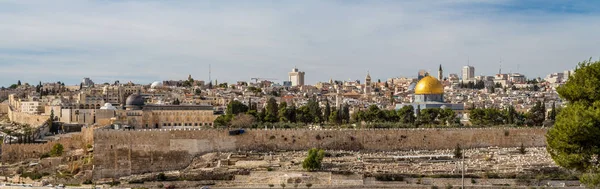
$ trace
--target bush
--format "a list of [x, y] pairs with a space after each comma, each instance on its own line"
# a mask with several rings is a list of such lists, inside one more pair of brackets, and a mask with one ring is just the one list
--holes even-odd
[[452, 186], [454, 185], [448, 184], [444, 187], [447, 189], [451, 189], [454, 187]]
[[84, 184], [89, 185], [94, 183], [92, 181], [88, 179], [89, 180], [85, 180], [82, 184]]
[[22, 177], [27, 177], [33, 180], [37, 180], [42, 178], [43, 175], [41, 173], [35, 172], [26, 172], [19, 175]]
[[40, 159], [44, 159], [45, 158], [51, 157], [49, 153], [45, 153], [41, 155], [40, 158]]
[[457, 144], [455, 149], [454, 152], [454, 158], [462, 158], [463, 154], [459, 144]]
[[519, 153], [524, 155], [526, 153], [526, 149], [523, 144], [523, 142], [519, 148]]
[[159, 173], [156, 178], [157, 181], [166, 181], [167, 179], [166, 175], [163, 173]]
[[268, 166], [267, 171], [273, 171], [273, 168], [269, 167]]
[[142, 180], [131, 180], [133, 181], [129, 181], [128, 184], [144, 184], [144, 181]]
[[379, 174], [374, 176], [377, 181], [404, 181], [404, 176], [399, 174]]
[[62, 144], [58, 143], [54, 145], [51, 150], [49, 154], [53, 157], [57, 157], [62, 156], [64, 148]]

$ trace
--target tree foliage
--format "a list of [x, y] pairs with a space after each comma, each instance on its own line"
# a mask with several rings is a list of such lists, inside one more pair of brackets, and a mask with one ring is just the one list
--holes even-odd
[[245, 113], [248, 111], [249, 107], [239, 101], [235, 100], [233, 100], [227, 105], [226, 114], [229, 115], [236, 115], [241, 113]]
[[324, 150], [320, 149], [313, 148], [308, 151], [308, 155], [307, 156], [302, 163], [302, 167], [307, 170], [310, 171], [312, 171], [317, 170], [321, 168], [321, 164], [325, 154]]
[[600, 126], [600, 92], [600, 61], [592, 62], [590, 60], [579, 63], [574, 75], [571, 76], [565, 84], [557, 89], [560, 96], [568, 102], [567, 107], [557, 112], [555, 124], [546, 134], [547, 144], [547, 150], [553, 159], [559, 166], [585, 173], [579, 180], [589, 187], [596, 187], [600, 186], [600, 178], [599, 171], [600, 161], [598, 161], [600, 154]]

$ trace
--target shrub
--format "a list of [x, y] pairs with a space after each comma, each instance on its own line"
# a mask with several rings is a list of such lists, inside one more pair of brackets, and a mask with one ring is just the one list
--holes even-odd
[[41, 155], [40, 158], [41, 159], [47, 158], [51, 156], [50, 155], [49, 153], [45, 153]]
[[404, 176], [399, 174], [379, 174], [374, 176], [377, 181], [402, 181], [404, 180]]
[[131, 180], [133, 181], [129, 181], [128, 184], [144, 184], [144, 181], [142, 180]]
[[313, 171], [321, 168], [321, 163], [325, 155], [325, 154], [324, 150], [320, 149], [313, 148], [308, 151], [308, 154], [304, 161], [302, 163], [302, 167], [307, 170], [309, 171]]
[[92, 181], [88, 179], [89, 180], [85, 180], [82, 184], [84, 184], [89, 185], [94, 183]]
[[508, 130], [504, 130], [504, 136], [509, 136], [509, 131]]
[[159, 173], [156, 178], [157, 181], [166, 181], [167, 179], [166, 175], [163, 173]]
[[62, 144], [58, 143], [54, 145], [51, 150], [49, 154], [53, 157], [57, 157], [62, 156], [64, 148]]
[[519, 148], [519, 153], [524, 155], [526, 153], [526, 149], [523, 144], [523, 142]]
[[273, 168], [269, 167], [268, 166], [267, 171], [273, 171]]
[[463, 156], [462, 151], [462, 149], [461, 149], [459, 144], [457, 144], [455, 149], [454, 152], [454, 157], [457, 158], [461, 158]]
[[454, 185], [448, 184], [444, 187], [447, 189], [451, 189], [454, 187], [452, 186]]
[[26, 172], [19, 175], [22, 177], [27, 177], [33, 180], [37, 180], [42, 178], [43, 175], [41, 173], [35, 172]]

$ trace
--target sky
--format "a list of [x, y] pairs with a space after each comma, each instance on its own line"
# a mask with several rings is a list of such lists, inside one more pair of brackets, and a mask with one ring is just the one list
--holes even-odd
[[238, 1], [220, 0], [215, 1], [101, 0], [0, 0], [0, 86], [8, 86], [19, 81], [31, 83], [63, 81], [68, 85], [78, 85], [85, 76], [99, 83], [119, 81], [148, 84], [154, 81], [186, 79], [189, 73], [196, 80], [209, 80], [209, 64], [212, 79], [221, 82], [249, 81], [254, 77], [278, 79], [278, 83], [288, 79], [287, 74], [295, 67], [306, 73], [306, 84], [313, 84], [319, 81], [364, 79], [368, 71], [374, 80], [395, 77], [415, 77], [421, 68], [435, 75], [441, 63], [445, 75], [452, 73], [460, 74], [461, 67], [468, 64], [475, 67], [476, 76], [497, 74], [501, 66], [503, 72], [518, 72], [533, 78], [574, 68], [578, 62], [591, 58], [598, 59], [600, 55], [600, 1], [542, 0], [537, 1], [511, 0], [377, 0], [373, 1], [345, 0]]

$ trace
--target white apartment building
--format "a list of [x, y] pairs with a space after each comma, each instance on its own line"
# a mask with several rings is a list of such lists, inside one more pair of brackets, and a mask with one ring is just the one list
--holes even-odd
[[296, 68], [295, 68], [291, 71], [293, 72], [289, 72], [289, 81], [290, 81], [292, 85], [290, 86], [303, 86], [304, 84], [304, 82], [305, 72], [298, 72], [300, 71]]
[[462, 70], [462, 80], [472, 80], [474, 78], [475, 74], [475, 68], [472, 66], [464, 66]]

